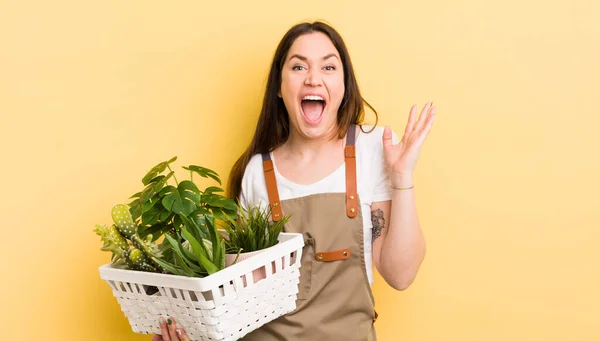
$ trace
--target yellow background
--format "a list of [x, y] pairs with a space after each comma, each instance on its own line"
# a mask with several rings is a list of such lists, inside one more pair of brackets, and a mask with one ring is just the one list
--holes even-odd
[[348, 45], [364, 96], [380, 112], [380, 122], [402, 132], [410, 105], [433, 100], [439, 108], [437, 121], [423, 149], [416, 173], [417, 198], [421, 221], [428, 243], [428, 254], [415, 283], [405, 292], [394, 292], [378, 276], [374, 287], [380, 318], [376, 324], [381, 340], [437, 341], [442, 340], [600, 340], [600, 144], [598, 98], [600, 82], [600, 3], [594, 0], [568, 1], [339, 1], [242, 1], [238, 3], [211, 1], [55, 1], [0, 1], [0, 83], [2, 208], [1, 285], [3, 340], [146, 340], [150, 337], [134, 335], [97, 268], [109, 260], [109, 254], [99, 251], [100, 239], [91, 231], [96, 223], [110, 223], [110, 208], [141, 188], [140, 179], [150, 167], [177, 154], [177, 165], [198, 164], [215, 169], [223, 178], [250, 139], [257, 118], [269, 63], [279, 39], [290, 26], [302, 20], [325, 19], [340, 31]]

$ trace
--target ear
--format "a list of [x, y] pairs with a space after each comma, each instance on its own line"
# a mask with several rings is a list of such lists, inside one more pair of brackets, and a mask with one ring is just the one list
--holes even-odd
[[279, 90], [277, 96], [280, 98], [282, 98], [281, 94], [281, 90]]

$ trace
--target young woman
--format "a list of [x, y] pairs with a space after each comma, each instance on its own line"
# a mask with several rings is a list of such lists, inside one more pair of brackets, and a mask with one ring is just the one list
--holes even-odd
[[[296, 310], [269, 323], [245, 336], [244, 341], [339, 340], [377, 340], [373, 324], [377, 318], [371, 287], [373, 280], [372, 263], [390, 286], [398, 290], [405, 290], [414, 280], [425, 254], [425, 241], [418, 222], [414, 193], [413, 174], [422, 145], [434, 121], [436, 109], [428, 102], [418, 116], [416, 105], [411, 108], [407, 125], [401, 140], [387, 127], [363, 126], [364, 104], [370, 107], [361, 96], [347, 49], [340, 35], [330, 26], [321, 22], [297, 24], [287, 32], [277, 48], [271, 67], [262, 109], [252, 143], [234, 166], [230, 175], [228, 195], [239, 199], [243, 206], [266, 204], [272, 206], [272, 220], [277, 220], [287, 213], [293, 215], [283, 231], [303, 233], [305, 241]], [[170, 329], [164, 323], [162, 340], [188, 340], [177, 336], [173, 322]]]

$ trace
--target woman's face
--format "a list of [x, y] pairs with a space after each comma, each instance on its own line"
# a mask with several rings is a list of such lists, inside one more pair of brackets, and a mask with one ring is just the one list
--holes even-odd
[[328, 138], [337, 132], [337, 113], [344, 95], [344, 74], [340, 55], [329, 38], [324, 33], [317, 32], [302, 35], [295, 40], [287, 54], [282, 71], [282, 82], [279, 96], [283, 98], [289, 117], [291, 128], [291, 134], [297, 133], [301, 137], [312, 139], [324, 137]]

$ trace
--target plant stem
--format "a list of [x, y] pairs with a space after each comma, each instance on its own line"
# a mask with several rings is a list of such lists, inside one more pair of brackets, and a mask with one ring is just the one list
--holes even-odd
[[[175, 173], [173, 173], [173, 177], [176, 183], [176, 184], [178, 188], [179, 182], [177, 180]], [[168, 168], [172, 173], [173, 171], [169, 165], [167, 165]]]

